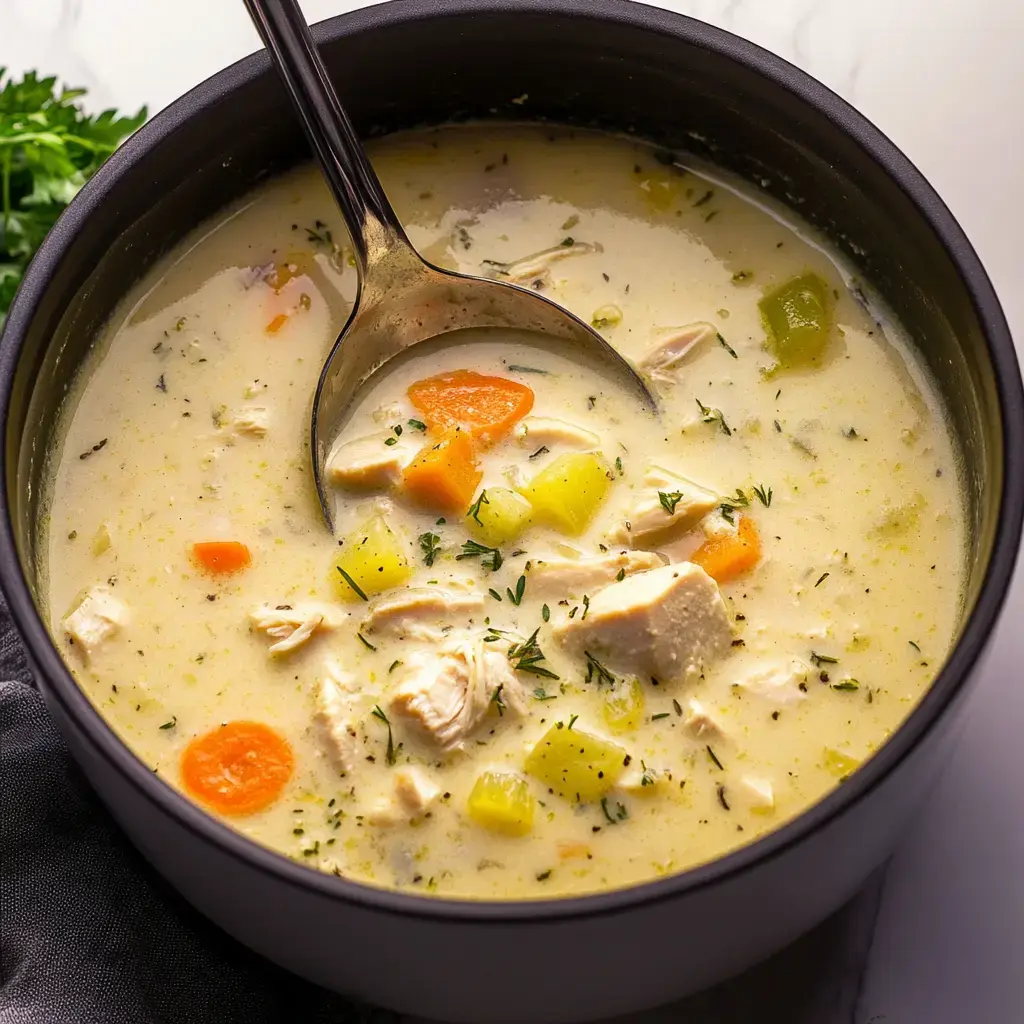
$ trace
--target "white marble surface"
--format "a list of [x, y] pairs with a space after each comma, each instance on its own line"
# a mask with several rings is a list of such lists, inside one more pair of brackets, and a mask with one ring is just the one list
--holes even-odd
[[[800, 66], [854, 103], [898, 144], [932, 181], [969, 234], [990, 272], [1024, 354], [1024, 288], [1020, 287], [1021, 243], [1024, 233], [1024, 125], [1024, 2], [1016, 0], [667, 0], [659, 5], [706, 20], [756, 41]], [[941, 784], [910, 831], [892, 867], [856, 1024], [885, 1021], [891, 1024], [1004, 1024], [1024, 1018], [1024, 812], [1020, 792], [1024, 761], [1024, 574], [1018, 569], [1016, 586], [995, 641], [994, 658], [971, 700], [969, 723]], [[258, 47], [240, 0], [0, 0], [0, 64], [16, 72], [38, 67], [91, 90], [92, 105], [157, 110], [208, 75]], [[302, 0], [310, 21], [365, 5], [344, 0]]]

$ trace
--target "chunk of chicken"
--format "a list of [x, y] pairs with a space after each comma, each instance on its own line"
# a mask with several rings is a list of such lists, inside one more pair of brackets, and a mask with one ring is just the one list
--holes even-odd
[[356, 727], [354, 700], [357, 690], [356, 678], [342, 669], [334, 659], [328, 659], [317, 682], [315, 720], [324, 738], [331, 760], [342, 773], [351, 772], [360, 758], [361, 745]]
[[329, 604], [318, 602], [307, 602], [295, 606], [287, 605], [272, 606], [262, 605], [251, 611], [249, 616], [252, 627], [277, 641], [268, 648], [268, 652], [273, 655], [285, 654], [297, 648], [309, 640], [315, 632], [336, 629], [347, 616], [343, 611]]
[[666, 789], [669, 777], [665, 772], [651, 768], [642, 762], [638, 765], [634, 762], [623, 774], [614, 787], [625, 795], [649, 797], [661, 793]]
[[535, 561], [528, 575], [528, 583], [531, 593], [538, 596], [557, 595], [561, 598], [579, 598], [615, 581], [621, 573], [626, 577], [662, 566], [664, 561], [655, 553], [639, 551], [622, 551], [591, 557], [583, 557], [576, 559], [559, 557]]
[[89, 588], [64, 619], [63, 628], [72, 641], [82, 652], [84, 660], [88, 662], [102, 644], [120, 631], [129, 622], [129, 613], [127, 605], [113, 595], [108, 586], [96, 585]]
[[766, 779], [744, 775], [740, 783], [740, 790], [743, 801], [754, 813], [767, 814], [775, 809], [775, 798], [772, 783]]
[[799, 659], [794, 658], [787, 663], [774, 665], [754, 670], [735, 682], [735, 686], [780, 705], [790, 706], [800, 703], [805, 697], [806, 682], [812, 671], [809, 665]]
[[576, 424], [555, 418], [539, 416], [528, 416], [515, 427], [515, 435], [521, 447], [537, 450], [542, 447], [570, 447], [584, 450], [598, 448], [602, 442], [598, 435]]
[[411, 720], [444, 751], [458, 749], [484, 718], [493, 702], [503, 712], [508, 708], [519, 714], [526, 713], [526, 701], [521, 686], [504, 655], [489, 648], [480, 637], [451, 639], [431, 652], [414, 652], [407, 657], [408, 674], [391, 698], [390, 707], [393, 712]]
[[644, 480], [645, 487], [628, 513], [628, 519], [615, 527], [610, 536], [617, 543], [628, 543], [637, 548], [667, 542], [693, 529], [721, 500], [715, 493], [687, 478], [660, 467], [651, 465], [647, 470]]
[[367, 815], [369, 823], [378, 827], [391, 827], [422, 817], [438, 799], [441, 793], [441, 788], [420, 769], [414, 766], [398, 769], [394, 774], [394, 795], [377, 800], [371, 807]]
[[443, 634], [445, 626], [465, 626], [471, 616], [482, 611], [484, 606], [483, 596], [474, 592], [461, 593], [436, 587], [421, 587], [395, 591], [381, 596], [371, 602], [361, 624], [361, 632], [375, 633], [420, 640], [438, 640]]
[[587, 616], [568, 619], [554, 627], [554, 636], [568, 651], [581, 655], [585, 652], [605, 662], [611, 669], [664, 680], [685, 680], [699, 673], [704, 665], [728, 651], [733, 637], [729, 617], [716, 583], [698, 566], [684, 561], [644, 572], [612, 584], [592, 595]]
[[245, 406], [233, 417], [232, 426], [234, 430], [238, 434], [261, 438], [267, 434], [270, 420], [270, 411], [266, 407], [258, 406]]
[[354, 490], [388, 489], [398, 482], [404, 469], [413, 458], [414, 451], [391, 431], [381, 432], [345, 442], [332, 451], [328, 459], [326, 468], [328, 480], [337, 485]]
[[639, 362], [639, 369], [649, 375], [653, 380], [665, 383], [674, 383], [680, 379], [685, 356], [697, 345], [717, 335], [717, 331], [711, 323], [698, 322], [686, 326], [661, 329]]
[[569, 257], [583, 255], [603, 251], [603, 247], [596, 243], [574, 243], [567, 245], [559, 245], [509, 263], [502, 263], [495, 261], [484, 261], [488, 268], [487, 275], [509, 282], [532, 287], [544, 286], [550, 283], [552, 264]]
[[725, 731], [719, 722], [707, 709], [701, 702], [695, 699], [690, 699], [687, 704], [688, 715], [684, 723], [685, 727], [697, 738], [702, 738], [707, 740], [725, 737]]

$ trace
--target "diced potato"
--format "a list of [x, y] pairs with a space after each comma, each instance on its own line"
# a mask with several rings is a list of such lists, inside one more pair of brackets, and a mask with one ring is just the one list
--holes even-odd
[[110, 531], [107, 522], [102, 522], [95, 533], [92, 544], [92, 551], [93, 555], [98, 557], [110, 549], [112, 543]]
[[645, 700], [642, 685], [636, 677], [628, 680], [621, 681], [606, 695], [602, 711], [605, 723], [613, 732], [622, 733], [633, 731], [639, 727], [643, 718]]
[[768, 334], [768, 347], [777, 359], [777, 368], [785, 369], [811, 366], [819, 364], [827, 347], [832, 324], [830, 293], [827, 283], [816, 274], [809, 272], [785, 283], [762, 298], [759, 303], [763, 321]]
[[489, 771], [485, 771], [478, 777], [468, 800], [468, 812], [471, 819], [486, 830], [509, 836], [523, 836], [532, 830], [535, 802], [526, 781], [515, 774]]
[[548, 786], [555, 793], [575, 802], [596, 802], [607, 793], [623, 773], [628, 753], [616, 744], [582, 730], [557, 723], [538, 741], [526, 759], [525, 770]]
[[611, 486], [611, 475], [609, 467], [600, 453], [583, 452], [562, 455], [531, 479], [520, 492], [533, 506], [535, 518], [567, 534], [576, 535], [583, 533], [592, 520]]
[[412, 573], [403, 544], [381, 516], [376, 516], [345, 538], [338, 555], [332, 564], [331, 575], [340, 597], [347, 601], [362, 600], [361, 596], [343, 574], [347, 574], [364, 595], [376, 594], [405, 583]]
[[529, 502], [516, 492], [506, 488], [492, 487], [482, 492], [483, 499], [473, 506], [475, 514], [466, 516], [466, 527], [477, 539], [488, 546], [497, 547], [515, 540], [529, 524], [532, 514], [532, 508]]
[[860, 759], [830, 747], [825, 747], [824, 752], [824, 765], [831, 774], [840, 778], [845, 778], [855, 770], [860, 764]]

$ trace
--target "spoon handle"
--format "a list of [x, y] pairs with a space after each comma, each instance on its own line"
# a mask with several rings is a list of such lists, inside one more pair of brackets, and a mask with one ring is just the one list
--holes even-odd
[[[361, 143], [332, 85], [302, 13], [295, 0], [243, 0], [259, 34], [279, 71], [350, 232], [361, 277], [365, 274], [374, 252], [400, 244], [410, 247], [400, 222], [367, 158]], [[383, 245], [373, 244], [376, 237]]]

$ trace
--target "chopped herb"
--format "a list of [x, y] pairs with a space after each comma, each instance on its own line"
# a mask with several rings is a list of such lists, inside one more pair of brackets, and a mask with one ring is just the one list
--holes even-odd
[[393, 446], [397, 444], [397, 437], [387, 437], [384, 442], [386, 446]]
[[722, 784], [718, 784], [716, 788], [717, 790], [717, 797], [720, 804], [724, 809], [728, 811], [731, 809], [725, 795], [725, 786]]
[[431, 532], [427, 532], [420, 535], [418, 540], [424, 559], [425, 564], [429, 567], [433, 565], [440, 552], [440, 536]]
[[616, 677], [589, 652], [585, 650], [584, 652], [587, 664], [587, 670], [585, 678], [585, 682], [589, 684], [596, 675], [598, 686], [606, 683], [611, 686], [616, 683]]
[[484, 568], [493, 572], [498, 570], [504, 561], [499, 550], [482, 545], [472, 540], [468, 540], [463, 544], [462, 553], [456, 556], [456, 560], [479, 557]]
[[396, 762], [396, 755], [393, 737], [392, 726], [387, 715], [379, 705], [374, 706], [371, 715], [381, 721], [387, 726], [388, 732], [388, 738], [386, 754], [386, 760], [387, 764], [393, 766]]
[[772, 488], [762, 484], [753, 488], [753, 492], [758, 499], [766, 508], [770, 507], [773, 494]]
[[526, 587], [526, 579], [525, 575], [521, 575], [518, 579], [514, 593], [511, 588], [506, 588], [506, 592], [509, 600], [516, 606], [520, 606]]
[[490, 504], [486, 494], [486, 489], [484, 489], [477, 500], [470, 507], [467, 513], [467, 517], [474, 519], [478, 525], [483, 525], [479, 517], [481, 506], [485, 504]]
[[156, 388], [162, 392], [167, 393], [167, 386], [165, 378], [165, 374], [161, 373], [156, 384]]
[[550, 609], [548, 605], [544, 603], [541, 610], [542, 618], [544, 622], [548, 622], [550, 618]]
[[670, 712], [663, 712], [651, 716], [651, 721], [655, 721], [666, 718], [670, 717]]
[[548, 453], [550, 449], [546, 446], [542, 446], [527, 457], [531, 460], [535, 459], [543, 455]]
[[816, 667], [820, 667], [825, 664], [838, 664], [838, 659], [830, 656], [819, 654], [813, 650], [810, 655], [810, 660]]
[[616, 457], [614, 464], [616, 470], [620, 477], [624, 472], [623, 465], [621, 457]]
[[700, 207], [710, 201], [714, 194], [714, 190], [712, 188], [702, 195], [693, 205], [695, 207]]
[[732, 282], [738, 284], [753, 278], [754, 274], [752, 271], [740, 270], [732, 275]]
[[108, 438], [103, 438], [102, 440], [95, 444], [89, 449], [78, 456], [82, 460], [89, 458], [92, 454], [101, 450], [105, 447], [108, 442]]
[[493, 588], [489, 588], [488, 591], [489, 595], [494, 599], [499, 602], [503, 600], [502, 596], [497, 590]]
[[413, 419], [409, 419], [406, 424], [411, 428], [421, 431], [426, 431], [426, 424], [419, 420]]
[[648, 769], [644, 760], [641, 758], [641, 766], [642, 770], [641, 781], [641, 787], [652, 786], [655, 784], [655, 779], [653, 774]]
[[849, 428], [843, 431], [844, 436], [851, 439], [859, 437], [857, 430], [851, 425]]
[[587, 403], [588, 401], [588, 409], [590, 410], [594, 409], [597, 400], [597, 396], [590, 395], [592, 396], [588, 396]]
[[514, 372], [530, 374], [545, 375], [550, 375], [550, 371], [544, 369], [518, 364], [511, 364], [507, 367], [510, 372]]
[[611, 824], [617, 824], [628, 817], [628, 810], [620, 803], [616, 803], [616, 810], [614, 818], [608, 809], [608, 797], [602, 797], [600, 804], [606, 821]]
[[706, 745], [706, 751], [710, 759], [719, 770], [724, 770], [721, 762], [710, 745]]
[[583, 600], [583, 613], [581, 617], [581, 621], [585, 620], [589, 611], [590, 601], [589, 595], [584, 595]]
[[336, 566], [340, 574], [361, 600], [368, 601], [368, 597], [358, 584], [354, 580], [347, 571], [340, 566]]
[[175, 727], [177, 722], [176, 716], [172, 715], [170, 720], [160, 725], [159, 728], [161, 730], [169, 730]]
[[921, 648], [916, 642], [912, 641], [907, 642], [919, 653], [921, 653]]
[[512, 644], [507, 653], [507, 657], [515, 670], [555, 680], [560, 678], [554, 673], [540, 663], [547, 660], [536, 641], [539, 631], [539, 626], [528, 639]]
[[551, 869], [548, 869], [539, 873], [535, 877], [538, 882], [542, 882], [547, 880], [551, 877], [552, 871]]
[[579, 716], [578, 714], [571, 714], [567, 727], [568, 731], [572, 729]]
[[390, 674], [398, 667], [404, 663], [399, 659], [395, 659], [391, 664], [388, 669], [388, 674]]
[[615, 577], [616, 581], [622, 581], [625, 577], [626, 573], [625, 572], [625, 567], [621, 567]]
[[734, 359], [738, 359], [738, 356], [735, 350], [730, 346], [721, 333], [716, 332], [717, 339], [720, 344]]
[[552, 694], [548, 694], [545, 689], [539, 687], [534, 689], [533, 694], [534, 699], [542, 702], [557, 699], [558, 695]]
[[356, 636], [365, 647], [371, 651], [376, 651], [377, 647], [372, 644], [363, 636], [361, 632], [357, 632]]
[[776, 432], [782, 433], [782, 427], [778, 419], [774, 419], [773, 422]]
[[561, 246], [565, 247], [569, 247], [574, 246], [575, 242], [574, 238], [570, 236], [566, 236], [561, 242]]
[[683, 710], [678, 700], [673, 697], [672, 702], [673, 708], [677, 716], [682, 716]]
[[676, 507], [684, 496], [681, 491], [669, 492], [659, 491], [658, 494], [660, 503], [669, 515], [674, 515]]
[[824, 572], [818, 579], [815, 584], [815, 589], [830, 576], [830, 572]]
[[854, 691], [859, 689], [859, 683], [856, 679], [849, 677], [839, 682], [830, 684], [833, 690], [844, 691]]
[[499, 717], [503, 716], [506, 706], [502, 699], [502, 693], [504, 684], [499, 684], [492, 695], [490, 703], [494, 704], [498, 712]]
[[443, 517], [441, 517], [436, 520], [435, 525], [440, 526], [446, 524], [446, 519]]
[[705, 406], [698, 397], [696, 401], [700, 410], [703, 422], [708, 423], [718, 422], [721, 430], [728, 436], [732, 436], [732, 431], [726, 421], [724, 415], [720, 409]]

